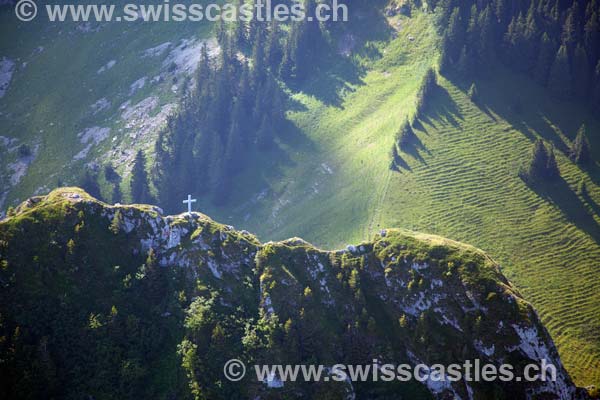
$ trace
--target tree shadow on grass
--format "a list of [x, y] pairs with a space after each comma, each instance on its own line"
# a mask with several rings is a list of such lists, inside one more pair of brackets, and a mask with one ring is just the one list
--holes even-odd
[[554, 182], [548, 183], [528, 183], [528, 186], [544, 199], [558, 208], [569, 221], [592, 237], [596, 243], [600, 243], [600, 227], [596, 222], [591, 214], [587, 210], [584, 203], [580, 199], [571, 189], [565, 180], [561, 177]]
[[587, 165], [583, 165], [579, 167], [586, 172], [594, 184], [599, 185], [600, 185], [600, 165], [594, 160], [595, 161], [590, 161]]
[[390, 168], [394, 171], [401, 173], [402, 173], [402, 169], [412, 173], [412, 169], [408, 163], [399, 155], [394, 159]]
[[[498, 68], [496, 76], [476, 81], [480, 95], [477, 104], [482, 111], [493, 118], [497, 116], [506, 121], [516, 129], [525, 135], [529, 140], [533, 141], [539, 136], [553, 144], [556, 149], [566, 154], [569, 152], [569, 141], [574, 139], [577, 131], [584, 121], [588, 126], [589, 121], [584, 105], [571, 100], [554, 99], [547, 89], [534, 82], [528, 77], [517, 73], [509, 72], [503, 68]], [[451, 80], [455, 85], [460, 86], [461, 80]], [[567, 141], [562, 137], [567, 136]]]
[[436, 121], [446, 121], [454, 127], [459, 127], [459, 120], [464, 119], [456, 104], [446, 89], [438, 85], [431, 98], [431, 102], [425, 110], [423, 114], [420, 118], [420, 124], [419, 129], [427, 133], [424, 124], [427, 124], [437, 128]]
[[422, 158], [421, 151], [429, 155], [431, 154], [430, 152], [416, 135], [413, 135], [409, 142], [401, 147], [402, 152], [412, 157], [421, 163], [427, 166], [427, 163], [423, 157]]
[[586, 203], [591, 207], [593, 212], [597, 215], [600, 216], [600, 206], [590, 195], [587, 189], [584, 189], [582, 195], [583, 198]]
[[395, 32], [388, 24], [386, 18], [380, 11], [378, 3], [384, 3], [384, 0], [378, 0], [371, 2], [357, 5], [351, 8], [349, 21], [341, 24], [330, 26], [330, 41], [322, 46], [317, 52], [315, 63], [309, 60], [301, 60], [301, 62], [312, 63], [314, 67], [309, 73], [309, 78], [302, 82], [291, 82], [289, 85], [292, 90], [305, 93], [316, 98], [328, 106], [342, 107], [343, 98], [348, 93], [354, 92], [356, 87], [364, 85], [363, 78], [367, 72], [365, 68], [358, 63], [355, 57], [376, 60], [383, 56], [377, 47], [369, 46], [368, 43], [391, 41]]
[[290, 88], [296, 92], [302, 92], [317, 99], [326, 105], [341, 108], [343, 97], [348, 93], [354, 92], [356, 86], [362, 86], [364, 83], [362, 79], [364, 73], [355, 65], [350, 60], [329, 54], [326, 63], [321, 67], [310, 72], [313, 78], [305, 82], [293, 82], [289, 84]]
[[283, 144], [298, 151], [312, 152], [317, 150], [313, 141], [300, 129], [290, 120], [286, 119], [281, 124], [278, 130], [278, 137], [282, 144]]

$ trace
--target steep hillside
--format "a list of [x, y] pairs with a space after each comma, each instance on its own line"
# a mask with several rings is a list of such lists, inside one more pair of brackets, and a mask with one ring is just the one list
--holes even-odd
[[[8, 398], [55, 397], [134, 398], [280, 398], [399, 398], [540, 398], [549, 399], [586, 398], [584, 392], [576, 391], [561, 363], [553, 343], [533, 309], [501, 274], [497, 264], [477, 249], [437, 237], [384, 229], [372, 240], [342, 251], [324, 252], [299, 239], [261, 245], [254, 236], [217, 223], [198, 213], [164, 217], [155, 206], [106, 206], [77, 189], [65, 189], [28, 200], [17, 209], [15, 215], [0, 223], [0, 281], [4, 289], [0, 292], [2, 396]], [[494, 364], [511, 362], [519, 376], [525, 363], [547, 360], [559, 368], [557, 382], [455, 382], [393, 383], [321, 382], [317, 384], [260, 382], [250, 376], [238, 383], [227, 382], [221, 374], [224, 363], [233, 357], [252, 363], [371, 364], [374, 357], [385, 363], [457, 363], [478, 358]]]
[[[184, 82], [195, 72], [202, 44], [206, 39], [214, 52], [215, 41], [210, 41], [212, 26], [207, 23], [73, 23], [49, 23], [41, 18], [29, 23], [18, 22], [12, 6], [0, 6], [0, 118], [0, 208], [4, 211], [7, 207], [32, 194], [45, 192], [58, 186], [80, 183], [83, 170], [97, 171], [106, 163], [110, 161], [127, 182], [136, 149], [152, 149], [158, 130], [177, 107]], [[23, 155], [18, 149], [24, 145], [30, 150]]]
[[[506, 274], [535, 305], [556, 341], [569, 371], [577, 382], [592, 383], [600, 380], [600, 325], [597, 317], [600, 298], [594, 284], [599, 275], [600, 248], [598, 167], [594, 165], [586, 169], [576, 166], [565, 155], [581, 123], [586, 123], [594, 133], [600, 131], [599, 121], [578, 104], [552, 101], [542, 89], [527, 79], [501, 69], [493, 72], [494, 78], [476, 81], [481, 94], [477, 102], [471, 101], [465, 93], [471, 82], [459, 80], [461, 87], [445, 79], [435, 98], [433, 110], [416, 133], [421, 143], [414, 154], [402, 154], [408, 165], [398, 173], [392, 173], [391, 184], [382, 203], [383, 213], [376, 223], [437, 233], [468, 242], [490, 251], [503, 266]], [[534, 187], [526, 185], [517, 175], [518, 169], [526, 159], [536, 136], [556, 145], [561, 178], [558, 182]], [[596, 135], [592, 142], [595, 160], [599, 159], [600, 144]], [[585, 182], [585, 190], [581, 192], [581, 182]], [[517, 102], [523, 106], [515, 112]]]
[[[396, 17], [389, 20], [390, 31], [380, 33], [364, 48], [375, 47], [377, 56], [363, 58], [359, 48], [349, 63], [334, 64], [301, 88], [291, 88], [292, 105], [289, 117], [295, 125], [281, 135], [279, 151], [263, 155], [236, 180], [234, 197], [227, 207], [216, 207], [208, 200], [201, 200], [201, 207], [221, 219], [253, 231], [264, 239], [283, 239], [296, 233], [322, 246], [334, 247], [365, 239], [383, 226], [396, 226], [453, 237], [488, 250], [506, 269], [506, 273], [537, 307], [553, 335], [576, 382], [590, 385], [600, 380], [599, 298], [594, 284], [598, 279], [600, 200], [597, 163], [584, 170], [567, 160], [568, 149], [583, 122], [591, 133], [593, 157], [598, 160], [600, 122], [585, 105], [576, 101], [556, 101], [545, 88], [516, 73], [497, 66], [478, 79], [479, 98], [476, 104], [465, 94], [473, 81], [453, 75], [440, 79], [441, 88], [434, 93], [430, 105], [416, 130], [418, 141], [400, 156], [405, 164], [399, 172], [389, 171], [389, 149], [402, 122], [414, 113], [415, 96], [425, 71], [437, 61], [435, 32], [431, 15], [415, 14], [412, 18]], [[536, 188], [527, 186], [518, 176], [518, 169], [528, 157], [533, 139], [539, 137], [556, 146], [562, 178], [558, 183]], [[357, 76], [351, 66], [358, 64], [364, 67]], [[580, 192], [581, 182], [585, 182], [585, 192]]]
[[[522, 74], [499, 67], [496, 58], [477, 75], [443, 73], [422, 119], [415, 125], [416, 141], [401, 153], [400, 171], [390, 171], [390, 150], [401, 124], [415, 113], [415, 97], [427, 69], [438, 64], [443, 43], [434, 25], [439, 15], [414, 9], [411, 17], [383, 12], [390, 1], [361, 1], [350, 23], [331, 30], [327, 49], [316, 56], [312, 73], [304, 82], [276, 81], [286, 95], [287, 124], [277, 131], [276, 147], [265, 153], [248, 145], [238, 150], [247, 160], [233, 181], [230, 202], [218, 205], [203, 191], [191, 189], [192, 184], [204, 181], [188, 169], [174, 175], [191, 185], [179, 185], [173, 204], [178, 206], [188, 192], [199, 198], [198, 208], [220, 220], [254, 232], [263, 240], [281, 240], [297, 234], [323, 247], [333, 248], [368, 239], [383, 227], [394, 226], [451, 237], [484, 249], [503, 265], [503, 271], [535, 307], [554, 338], [570, 375], [581, 386], [600, 382], [600, 297], [594, 283], [598, 281], [600, 202], [600, 121], [584, 102], [552, 100], [552, 92]], [[0, 35], [0, 44], [9, 59], [1, 59], [0, 74], [13, 73], [0, 106], [0, 188], [11, 187], [8, 201], [15, 205], [17, 200], [79, 178], [83, 165], [99, 170], [106, 162], [114, 163], [122, 177], [121, 187], [128, 192], [128, 172], [137, 147], [145, 149], [151, 169], [157, 127], [164, 123], [167, 114], [178, 106], [180, 82], [190, 73], [183, 67], [197, 63], [201, 41], [210, 37], [212, 27], [195, 24], [138, 24], [112, 27], [18, 25], [19, 41], [11, 40], [14, 35]], [[557, 183], [528, 186], [518, 176], [518, 169], [528, 157], [533, 140], [539, 137], [555, 145], [562, 177]], [[593, 162], [586, 168], [577, 167], [566, 156], [580, 124], [585, 123], [590, 136]], [[0, 31], [15, 32], [11, 13], [0, 14]], [[548, 6], [570, 3], [540, 0], [530, 13], [546, 13]], [[463, 25], [469, 24], [467, 2], [428, 2], [462, 6]], [[553, 40], [562, 36], [558, 22], [544, 21], [543, 29], [552, 28]], [[476, 102], [470, 100], [467, 91], [475, 79], [480, 92]], [[519, 36], [527, 34], [529, 27], [521, 23], [514, 40], [527, 48]], [[111, 199], [111, 185], [100, 179], [101, 193]], [[504, 8], [505, 15], [513, 13], [526, 2], [514, 2], [512, 9]], [[54, 57], [77, 49], [73, 58]], [[159, 186], [155, 190], [173, 196], [171, 189]], [[247, 56], [252, 52], [247, 44], [242, 46]], [[508, 50], [522, 52], [521, 45]]]

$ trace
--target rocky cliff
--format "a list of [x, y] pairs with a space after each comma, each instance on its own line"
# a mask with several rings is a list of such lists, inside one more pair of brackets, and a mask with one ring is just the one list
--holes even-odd
[[[149, 206], [112, 206], [99, 202], [78, 189], [61, 189], [42, 197], [28, 199], [0, 224], [0, 371], [8, 383], [0, 389], [3, 398], [141, 398], [317, 398], [560, 399], [585, 398], [584, 391], [576, 389], [563, 367], [553, 342], [533, 309], [503, 276], [497, 264], [482, 251], [446, 239], [397, 230], [383, 230], [370, 241], [338, 251], [323, 251], [300, 239], [264, 244], [251, 234], [216, 222], [199, 213], [163, 217], [161, 209]], [[360, 382], [325, 380], [318, 383], [282, 382], [277, 375], [260, 383], [251, 372], [241, 382], [228, 382], [223, 375], [223, 364], [233, 358], [252, 364], [344, 364], [353, 365], [386, 364], [462, 364], [468, 359], [496, 365], [513, 364], [516, 376], [522, 376], [524, 365], [545, 361], [557, 367], [557, 380], [549, 382], [479, 382], [426, 380], [422, 382]]]

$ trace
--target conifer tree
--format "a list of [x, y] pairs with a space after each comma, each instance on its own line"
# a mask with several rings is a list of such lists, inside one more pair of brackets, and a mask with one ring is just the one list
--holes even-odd
[[113, 187], [111, 199], [113, 203], [118, 203], [122, 201], [122, 193], [120, 188], [121, 178], [120, 176], [110, 163], [104, 166], [104, 175], [107, 182], [112, 183]]
[[535, 69], [534, 78], [541, 84], [545, 86], [547, 84], [551, 66], [554, 60], [556, 52], [555, 48], [552, 43], [547, 33], [544, 33], [541, 38], [540, 44], [539, 46], [540, 48], [536, 65]]
[[145, 168], [146, 161], [143, 153], [140, 149], [136, 155], [132, 170], [132, 176], [130, 185], [132, 200], [135, 203], [143, 203], [150, 202], [150, 192], [148, 184], [148, 177]]
[[570, 69], [568, 52], [566, 46], [562, 44], [557, 53], [554, 62], [550, 71], [548, 86], [558, 97], [567, 98], [572, 95], [572, 79]]
[[471, 66], [471, 61], [469, 56], [468, 51], [466, 46], [463, 46], [456, 64], [456, 70], [460, 75], [464, 77], [469, 75], [470, 74]]
[[[577, 12], [576, 7], [572, 7], [569, 11], [563, 25], [562, 29], [561, 40], [563, 45], [570, 49], [574, 48], [577, 40], [576, 36], [577, 22], [576, 24], [577, 16]], [[576, 1], [573, 5], [575, 6]]]
[[418, 93], [417, 92], [416, 111], [416, 117], [419, 118], [427, 106], [430, 100], [432, 93], [437, 86], [437, 76], [435, 72], [432, 68], [429, 68], [426, 73]]
[[257, 144], [260, 150], [268, 150], [272, 146], [273, 140], [272, 128], [269, 119], [266, 114], [262, 119], [260, 126], [257, 132]]
[[81, 182], [81, 186], [88, 194], [102, 201], [101, 190], [97, 180], [97, 175], [94, 171], [86, 170]]
[[253, 51], [252, 58], [253, 62], [251, 78], [252, 83], [252, 87], [255, 87], [263, 81], [265, 77], [265, 55], [264, 48], [263, 35], [261, 31], [258, 31], [255, 37], [253, 45]]
[[237, 101], [239, 101], [241, 107], [241, 111], [244, 117], [251, 112], [253, 104], [254, 97], [252, 91], [257, 85], [252, 81], [250, 69], [245, 64], [242, 68], [241, 78], [239, 79], [239, 83]]
[[294, 73], [294, 61], [295, 55], [291, 37], [287, 39], [285, 46], [282, 59], [278, 72], [281, 78], [286, 80], [291, 79]]
[[228, 137], [226, 145], [225, 160], [227, 170], [229, 174], [234, 174], [240, 170], [243, 163], [244, 154], [243, 149], [242, 127], [244, 124], [242, 106], [238, 100], [235, 105]]
[[477, 102], [478, 100], [479, 95], [477, 87], [475, 83], [472, 83], [472, 84], [469, 89], [468, 94], [469, 98], [474, 102]]
[[592, 91], [592, 95], [590, 97], [592, 106], [600, 108], [600, 61], [598, 61], [598, 63], [595, 69], [594, 78], [594, 82]]
[[455, 7], [450, 17], [446, 34], [448, 38], [447, 44], [450, 58], [455, 60], [463, 46], [465, 38], [465, 27], [461, 17], [460, 9], [457, 7]]
[[203, 43], [201, 50], [201, 54], [197, 72], [196, 81], [197, 87], [198, 97], [202, 98], [207, 94], [208, 86], [211, 76], [210, 58], [208, 52], [208, 48], [206, 43]]
[[590, 75], [589, 62], [585, 48], [580, 44], [576, 49], [574, 55], [573, 66], [574, 88], [575, 94], [582, 99], [587, 99], [587, 96], [590, 90]]
[[489, 3], [480, 15], [478, 20], [480, 35], [478, 39], [479, 47], [478, 52], [479, 60], [485, 63], [490, 63], [494, 58], [494, 40], [496, 35], [495, 26], [493, 18], [493, 13]]
[[[245, 22], [240, 19], [239, 18], [235, 25], [234, 38], [234, 42], [236, 47], [240, 47], [246, 44], [246, 26]], [[244, 0], [238, 0], [237, 6], [238, 11], [243, 3], [244, 5]]]
[[476, 46], [479, 42], [481, 36], [479, 23], [478, 18], [479, 20], [479, 15], [476, 4], [473, 4], [471, 7], [469, 20], [466, 33], [466, 43], [468, 43], [472, 46]]
[[277, 68], [281, 62], [282, 52], [280, 44], [280, 36], [279, 27], [275, 18], [271, 24], [267, 38], [266, 49], [266, 63], [273, 73], [278, 73]]
[[580, 165], [585, 165], [590, 161], [591, 157], [590, 147], [589, 142], [587, 136], [586, 129], [585, 125], [582, 125], [578, 132], [576, 137], [572, 144], [570, 151], [570, 159], [576, 163]]
[[584, 30], [584, 42], [585, 48], [589, 58], [592, 62], [596, 62], [600, 57], [600, 10], [592, 11], [585, 25]]
[[402, 149], [405, 149], [411, 142], [414, 136], [414, 133], [410, 124], [407, 119], [402, 125], [396, 136], [398, 146]]
[[507, 21], [507, 12], [508, 8], [506, 4], [506, 0], [498, 0], [496, 1], [495, 14], [498, 22], [502, 25], [504, 25]]
[[527, 178], [534, 182], [543, 180], [546, 174], [546, 170], [548, 165], [548, 159], [549, 159], [547, 150], [542, 140], [538, 138], [534, 144], [531, 156], [529, 165], [526, 171]]
[[111, 199], [113, 204], [119, 203], [122, 202], [122, 197], [123, 199], [122, 193], [119, 182], [114, 182], [113, 187]]
[[110, 225], [109, 230], [115, 235], [119, 234], [121, 224], [122, 222], [122, 215], [120, 210], [117, 210], [114, 215]]
[[560, 173], [556, 159], [553, 144], [548, 151], [548, 159], [545, 172], [545, 176], [547, 180], [553, 180], [557, 179], [560, 175]]
[[560, 175], [560, 173], [556, 159], [554, 148], [552, 145], [548, 149], [540, 138], [534, 144], [529, 162], [526, 168], [520, 172], [521, 177], [530, 182], [535, 183], [556, 180]]

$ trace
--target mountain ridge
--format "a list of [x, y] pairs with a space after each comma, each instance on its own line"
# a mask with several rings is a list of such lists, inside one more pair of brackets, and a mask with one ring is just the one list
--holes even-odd
[[[562, 365], [556, 348], [532, 307], [502, 275], [497, 264], [482, 251], [444, 238], [398, 230], [383, 230], [371, 241], [334, 251], [323, 251], [298, 238], [261, 244], [254, 235], [217, 223], [201, 213], [161, 216], [161, 210], [149, 205], [111, 206], [96, 200], [78, 188], [65, 188], [25, 201], [0, 226], [0, 278], [4, 288], [0, 296], [3, 340], [0, 347], [10, 384], [3, 389], [9, 397], [17, 397], [27, 380], [39, 378], [59, 395], [65, 383], [69, 395], [86, 394], [97, 398], [130, 397], [123, 384], [133, 384], [131, 395], [137, 395], [144, 381], [146, 394], [159, 398], [178, 393], [183, 398], [234, 398], [238, 397], [293, 398], [299, 393], [317, 398], [387, 398], [401, 394], [417, 398], [467, 398], [474, 396], [516, 396], [520, 398], [586, 398], [585, 392], [576, 388]], [[286, 382], [281, 389], [247, 379], [235, 384], [223, 380], [222, 365], [227, 359], [238, 358], [254, 364], [369, 364], [374, 357], [385, 362], [444, 364], [478, 358], [494, 364], [511, 363], [516, 368], [546, 358], [559, 368], [557, 382], [441, 383], [429, 380], [422, 385], [389, 383], [311, 384]], [[76, 377], [67, 375], [64, 364], [83, 356], [64, 346], [82, 341], [88, 363]], [[153, 345], [128, 330], [135, 319], [161, 339]], [[29, 364], [23, 376], [10, 364], [13, 357]], [[163, 388], [151, 378], [161, 374], [170, 376]], [[167, 365], [181, 372], [176, 374], [163, 372]], [[121, 339], [135, 350], [123, 352]], [[105, 361], [103, 354], [114, 354]]]

